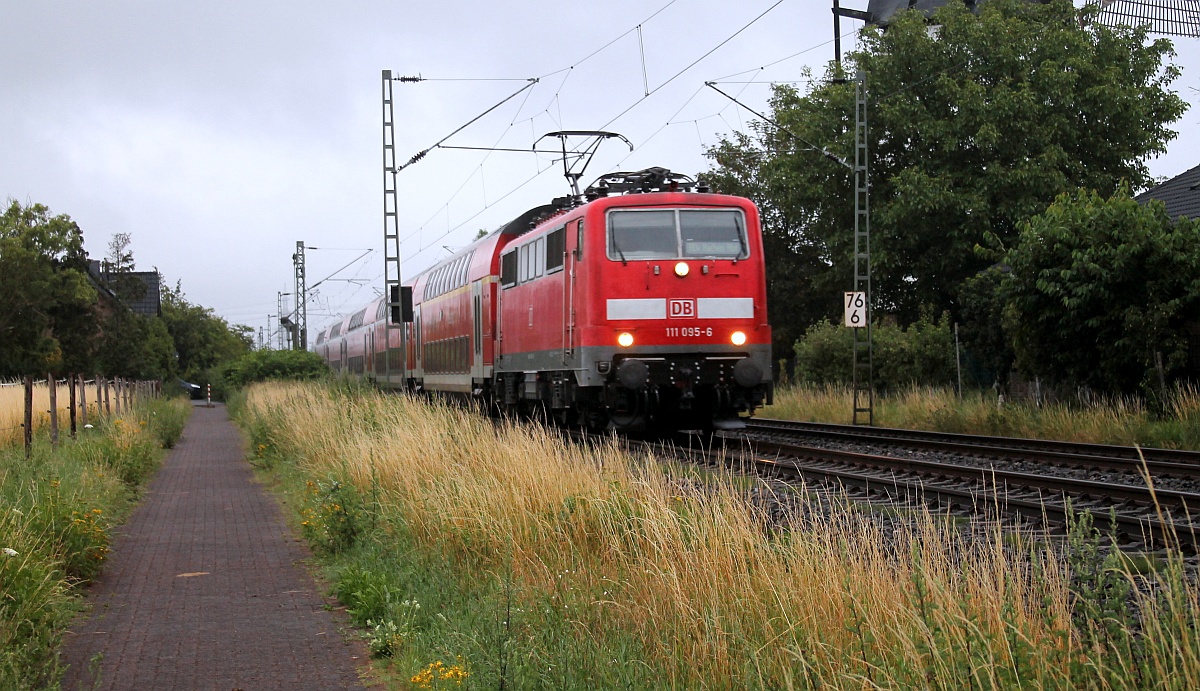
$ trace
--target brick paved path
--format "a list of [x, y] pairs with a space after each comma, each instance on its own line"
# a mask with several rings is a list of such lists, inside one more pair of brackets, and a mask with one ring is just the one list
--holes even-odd
[[304, 548], [291, 538], [276, 506], [256, 482], [244, 457], [240, 436], [223, 407], [195, 409], [182, 439], [148, 487], [142, 502], [116, 539], [106, 569], [87, 595], [93, 610], [88, 618], [79, 618], [67, 639], [62, 661], [69, 666], [63, 689], [93, 688], [90, 660], [101, 652], [99, 689], [123, 689], [245, 691], [362, 688], [355, 669], [363, 654], [360, 644], [347, 644], [338, 630], [344, 619], [323, 608], [324, 602], [310, 577], [297, 562], [305, 557]]

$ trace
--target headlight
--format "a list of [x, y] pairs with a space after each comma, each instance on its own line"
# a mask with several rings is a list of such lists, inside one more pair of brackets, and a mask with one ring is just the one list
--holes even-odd
[[683, 277], [689, 274], [690, 268], [686, 262], [681, 261], [677, 262], [674, 268], [675, 274], [679, 277]]
[[631, 346], [634, 342], [634, 338], [632, 334], [628, 332], [623, 332], [618, 335], [617, 340], [618, 344], [622, 347], [627, 347]]
[[733, 345], [737, 346], [741, 346], [745, 344], [747, 339], [746, 334], [741, 331], [735, 331], [731, 336], [731, 341]]

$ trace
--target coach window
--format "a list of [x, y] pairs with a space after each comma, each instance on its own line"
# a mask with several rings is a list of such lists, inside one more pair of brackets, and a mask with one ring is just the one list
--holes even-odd
[[527, 281], [529, 277], [529, 245], [522, 245], [518, 250], [520, 258], [519, 261], [519, 282], [523, 283]]
[[546, 240], [546, 252], [545, 263], [546, 273], [550, 273], [557, 270], [561, 269], [563, 265], [565, 248], [565, 236], [566, 226], [557, 229], [548, 234]]
[[501, 256], [501, 273], [500, 278], [501, 286], [507, 288], [516, 284], [517, 278], [517, 260], [518, 256], [515, 251], [511, 251]]
[[535, 250], [535, 257], [533, 261], [534, 277], [540, 277], [543, 273], [545, 265], [546, 251], [545, 237], [541, 237], [536, 240], [534, 244]]
[[459, 287], [465, 286], [468, 282], [468, 278], [470, 262], [473, 253], [467, 255], [462, 258], [457, 285]]

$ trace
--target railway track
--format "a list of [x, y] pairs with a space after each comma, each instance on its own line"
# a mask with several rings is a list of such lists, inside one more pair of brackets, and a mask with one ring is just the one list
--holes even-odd
[[1180, 477], [1200, 481], [1200, 452], [1081, 443], [1006, 437], [987, 436], [793, 421], [770, 419], [752, 419], [747, 422], [747, 432], [755, 435], [781, 433], [792, 438], [803, 436], [840, 442], [936, 451], [945, 454], [962, 454], [981, 458], [1014, 459], [1077, 469], [1108, 470], [1139, 475], [1146, 469], [1151, 477]]
[[[1134, 549], [1156, 549], [1171, 544], [1195, 554], [1200, 530], [1200, 494], [1192, 489], [1151, 488], [1145, 481], [1147, 472], [1154, 485], [1169, 477], [1186, 487], [1195, 487], [1200, 477], [1200, 454], [1148, 449], [1143, 462], [1134, 448], [1122, 447], [827, 425], [771, 420], [753, 420], [740, 440], [742, 459], [750, 458], [758, 473], [821, 485], [833, 484], [870, 498], [884, 497], [899, 503], [921, 502], [942, 510], [1011, 516], [1054, 531], [1067, 526], [1069, 514], [1091, 513], [1095, 525], [1113, 529], [1122, 545]], [[1123, 482], [1106, 475], [1101, 481], [1078, 475], [1116, 472]], [[720, 454], [733, 459], [731, 438]], [[1029, 467], [1055, 469], [1053, 473], [1027, 471]]]

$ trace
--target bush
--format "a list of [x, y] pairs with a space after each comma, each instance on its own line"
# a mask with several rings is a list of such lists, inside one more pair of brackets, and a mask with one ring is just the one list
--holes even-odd
[[281, 350], [259, 350], [248, 354], [233, 362], [214, 369], [211, 373], [215, 395], [222, 399], [230, 389], [239, 388], [254, 382], [273, 380], [308, 380], [320, 378], [330, 371], [319, 355], [309, 351]]
[[[947, 316], [935, 321], [925, 317], [905, 328], [890, 324], [876, 324], [873, 329], [874, 351], [874, 375], [876, 387], [881, 391], [896, 390], [912, 385], [927, 386], [946, 386], [956, 381], [956, 366], [953, 334]], [[810, 327], [803, 338], [795, 344], [797, 381], [817, 385], [848, 383], [852, 381], [852, 330], [824, 320]]]

